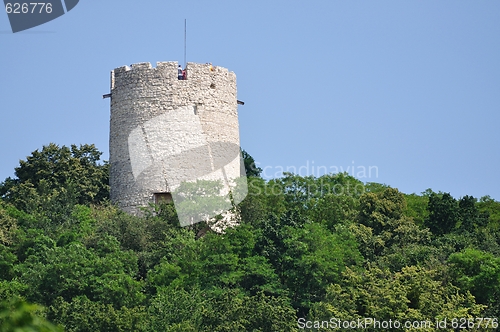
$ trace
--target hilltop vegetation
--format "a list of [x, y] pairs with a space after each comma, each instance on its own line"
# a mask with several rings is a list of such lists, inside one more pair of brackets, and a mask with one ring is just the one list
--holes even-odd
[[15, 327], [30, 327], [39, 331], [297, 331], [299, 318], [311, 321], [373, 317], [379, 320], [430, 320], [449, 318], [498, 317], [500, 313], [500, 203], [486, 196], [478, 200], [470, 196], [455, 198], [448, 194], [429, 190], [421, 194], [403, 194], [394, 188], [374, 183], [365, 184], [345, 173], [326, 175], [316, 178], [287, 174], [282, 178], [266, 181], [261, 178], [249, 155], [245, 153], [250, 193], [238, 208], [241, 218], [240, 225], [221, 234], [209, 232], [201, 236], [202, 224], [181, 229], [172, 204], [146, 208], [144, 218], [125, 214], [109, 203], [108, 165], [100, 160], [101, 153], [92, 145], [60, 147], [53, 144], [33, 153], [15, 169], [16, 179], [7, 178], [0, 186], [0, 331], [14, 331]]

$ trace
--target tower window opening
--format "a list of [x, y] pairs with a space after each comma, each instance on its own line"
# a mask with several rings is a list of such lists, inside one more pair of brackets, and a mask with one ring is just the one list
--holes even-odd
[[167, 192], [168, 193], [154, 193], [154, 200], [155, 204], [165, 204], [173, 202], [172, 194]]

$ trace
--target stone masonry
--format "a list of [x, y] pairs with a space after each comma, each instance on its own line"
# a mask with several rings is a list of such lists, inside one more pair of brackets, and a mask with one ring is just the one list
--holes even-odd
[[240, 155], [236, 87], [236, 75], [225, 68], [204, 64], [188, 63], [186, 67], [187, 80], [179, 80], [177, 76], [177, 62], [158, 62], [155, 69], [148, 63], [139, 63], [114, 69], [111, 73], [110, 157], [110, 175], [111, 201], [127, 212], [140, 215], [140, 208], [154, 202], [155, 194], [170, 193], [178, 187], [183, 181], [201, 179], [224, 179], [227, 183], [245, 174]]

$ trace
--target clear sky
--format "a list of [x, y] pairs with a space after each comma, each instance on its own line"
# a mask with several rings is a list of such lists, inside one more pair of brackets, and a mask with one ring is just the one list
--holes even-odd
[[109, 73], [113, 68], [139, 62], [184, 61], [184, 19], [187, 19], [187, 60], [193, 62], [210, 62], [236, 72], [238, 84], [238, 98], [246, 103], [239, 110], [241, 144], [265, 170], [265, 178], [272, 178], [288, 168], [304, 175], [321, 175], [325, 171], [347, 171], [365, 182], [384, 183], [408, 193], [419, 193], [428, 188], [451, 193], [455, 197], [489, 195], [500, 201], [500, 1], [290, 1], [179, 1], [81, 0], [76, 7], [60, 18], [26, 31], [12, 34], [6, 13], [0, 13], [0, 100], [1, 106], [0, 181], [12, 175], [18, 163], [33, 151], [51, 142], [61, 145], [94, 143], [108, 160], [109, 99], [102, 99], [103, 94], [109, 93]]

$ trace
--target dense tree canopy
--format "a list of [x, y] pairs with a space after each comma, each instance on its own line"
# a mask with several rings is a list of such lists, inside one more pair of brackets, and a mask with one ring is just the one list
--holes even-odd
[[[108, 202], [108, 164], [99, 161], [101, 153], [92, 145], [61, 147], [51, 144], [27, 157], [15, 170], [16, 178], [8, 178], [0, 186], [0, 331], [108, 331], [300, 331], [299, 319], [321, 323], [331, 319], [354, 320], [369, 317], [384, 320], [433, 321], [446, 318], [498, 317], [500, 313], [500, 203], [487, 196], [478, 200], [470, 196], [455, 198], [446, 193], [405, 194], [386, 185], [373, 183], [365, 184], [345, 173], [302, 177], [288, 172], [281, 178], [264, 180], [250, 155], [245, 153], [249, 193], [236, 209], [240, 217], [239, 225], [219, 234], [200, 224], [180, 228], [173, 205], [150, 206], [141, 218], [120, 211]], [[433, 326], [424, 331], [453, 331]], [[366, 331], [391, 330], [367, 327]], [[480, 325], [470, 331], [484, 331]]]
[[48, 201], [57, 200], [67, 203], [71, 201], [79, 204], [88, 204], [100, 202], [109, 196], [109, 168], [107, 163], [99, 163], [101, 154], [94, 145], [86, 145], [68, 147], [64, 146], [60, 147], [52, 143], [43, 147], [41, 151], [36, 150], [25, 160], [20, 160], [20, 166], [15, 168], [16, 179], [8, 178], [0, 185], [0, 197], [22, 210], [27, 210], [31, 212]]

